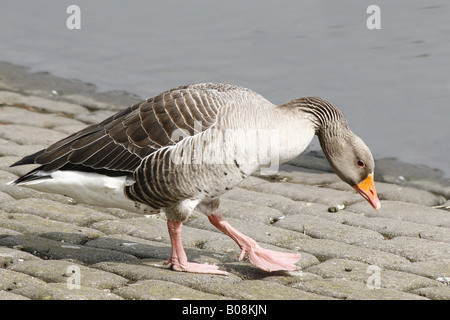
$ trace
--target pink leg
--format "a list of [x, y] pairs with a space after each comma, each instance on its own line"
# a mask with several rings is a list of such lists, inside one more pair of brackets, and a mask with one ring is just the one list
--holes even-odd
[[211, 223], [217, 228], [232, 238], [242, 250], [239, 258], [241, 261], [246, 253], [249, 259], [252, 264], [262, 270], [271, 272], [283, 270], [288, 271], [298, 270], [298, 267], [294, 264], [300, 259], [300, 255], [296, 253], [287, 253], [274, 251], [262, 248], [254, 240], [247, 236], [246, 236], [234, 228], [227, 222], [219, 211], [209, 216], [208, 217]]
[[182, 222], [172, 221], [168, 220], [167, 222], [172, 248], [172, 252], [171, 256], [165, 263], [166, 265], [170, 263], [173, 270], [186, 272], [197, 273], [215, 274], [222, 275], [228, 275], [228, 273], [224, 271], [219, 270], [216, 265], [201, 264], [188, 262], [187, 257], [182, 244], [181, 236]]

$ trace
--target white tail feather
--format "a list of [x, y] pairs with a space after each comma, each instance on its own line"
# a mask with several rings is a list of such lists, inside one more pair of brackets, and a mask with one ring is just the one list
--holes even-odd
[[[38, 191], [52, 193], [60, 194], [71, 197], [78, 202], [97, 206], [121, 208], [129, 211], [141, 213], [150, 213], [155, 210], [143, 204], [136, 203], [128, 198], [124, 192], [124, 187], [132, 184], [133, 180], [126, 176], [112, 177], [95, 173], [75, 171], [59, 171], [49, 172], [36, 172], [37, 175], [48, 175], [49, 179], [38, 179], [18, 183], [17, 185], [34, 189]], [[9, 182], [10, 186], [14, 181]]]

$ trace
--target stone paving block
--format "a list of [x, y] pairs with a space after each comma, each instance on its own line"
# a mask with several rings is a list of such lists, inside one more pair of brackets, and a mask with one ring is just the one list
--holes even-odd
[[[102, 111], [109, 112], [113, 111], [115, 113], [120, 110], [127, 106], [138, 102], [142, 100], [142, 99], [135, 97], [127, 96], [129, 97], [122, 97], [118, 99], [117, 95], [114, 97], [110, 97], [108, 102], [101, 101], [97, 98], [80, 94], [79, 95], [79, 91], [69, 94], [64, 93], [64, 94], [61, 98], [69, 102], [85, 107], [90, 110], [97, 111]], [[106, 95], [113, 92], [98, 92], [95, 94], [100, 96], [100, 98], [105, 98], [105, 94]], [[94, 121], [93, 124], [100, 121]], [[78, 115], [83, 115], [83, 112]], [[102, 120], [107, 119], [104, 117]]]
[[288, 286], [294, 283], [319, 279], [322, 279], [319, 275], [301, 270], [297, 270], [299, 271], [294, 271], [284, 272], [284, 274], [277, 275], [275, 274], [266, 275], [260, 280], [267, 281], [275, 282], [277, 283]]
[[12, 291], [12, 293], [27, 297], [33, 300], [123, 300], [123, 298], [106, 290], [102, 290], [90, 287], [80, 286], [79, 290], [76, 288], [70, 289], [66, 283], [47, 283], [39, 286], [31, 285], [19, 288]]
[[22, 233], [11, 229], [0, 227], [0, 238], [2, 238], [8, 236], [17, 235], [21, 235]]
[[77, 120], [66, 117], [53, 114], [47, 114], [36, 112], [30, 111], [23, 108], [17, 107], [0, 107], [1, 120], [2, 124], [9, 124], [24, 125], [28, 126], [44, 128], [49, 129], [53, 129], [60, 126], [75, 126], [79, 127], [81, 126], [85, 127], [85, 124]]
[[404, 185], [419, 189], [426, 190], [433, 193], [437, 195], [440, 195], [448, 199], [450, 198], [450, 187], [448, 181], [444, 182], [436, 181], [420, 180], [416, 180], [418, 181], [408, 181], [404, 183]]
[[10, 291], [14, 289], [30, 285], [34, 285], [37, 286], [45, 284], [45, 282], [41, 280], [31, 276], [23, 273], [5, 269], [0, 268], [0, 290], [5, 290]]
[[11, 196], [5, 193], [1, 192], [0, 193], [0, 203], [5, 202], [9, 202], [14, 200], [15, 199]]
[[141, 218], [135, 218], [115, 220], [105, 220], [97, 222], [90, 226], [106, 234], [124, 234], [138, 238], [167, 243], [170, 243], [170, 239], [168, 235], [167, 226], [167, 222], [162, 219], [156, 219], [143, 217]]
[[333, 171], [328, 162], [323, 152], [319, 151], [319, 154], [306, 153], [302, 154], [291, 160], [285, 164], [298, 167], [302, 170], [306, 169], [322, 171], [323, 172], [328, 172], [332, 173]]
[[90, 89], [89, 93], [84, 95], [82, 90], [78, 90], [74, 91], [69, 94], [65, 93], [60, 97], [66, 101], [83, 106], [93, 111], [101, 110], [112, 111], [117, 112], [125, 108], [143, 100], [143, 98], [127, 91], [117, 90], [102, 92], [95, 91], [96, 89], [94, 85], [90, 84], [92, 88]]
[[[112, 250], [130, 254], [141, 259], [157, 259], [165, 261], [170, 257], [172, 249], [169, 244], [137, 238], [126, 235], [117, 234], [113, 234], [108, 236], [102, 237], [89, 241], [84, 244], [86, 246]], [[203, 243], [199, 243], [198, 247], [186, 247], [185, 250], [190, 261], [206, 263], [222, 263], [226, 261], [235, 261], [239, 255], [238, 246], [233, 242], [233, 247], [236, 247], [235, 256], [231, 255], [227, 250], [221, 250], [220, 246], [216, 247], [216, 241], [209, 241], [208, 243], [213, 248], [210, 248]]]
[[394, 266], [393, 269], [397, 270], [411, 273], [427, 277], [445, 284], [449, 285], [450, 273], [450, 258], [446, 258], [439, 261], [433, 261], [415, 262], [413, 263]]
[[[89, 241], [84, 244], [86, 246], [111, 250], [117, 251], [130, 254], [141, 259], [156, 259], [166, 261], [170, 256], [172, 250], [170, 244], [147, 240], [119, 234], [110, 235]], [[197, 247], [186, 246], [185, 250], [189, 260], [192, 261], [204, 263], [222, 263], [226, 261], [234, 260], [237, 258], [222, 250], [214, 246], [215, 242], [213, 240], [213, 249], [206, 248], [203, 243], [199, 243]], [[235, 253], [238, 257], [238, 252]], [[237, 247], [233, 242], [234, 246]]]
[[299, 232], [314, 238], [329, 239], [343, 242], [349, 244], [356, 244], [360, 242], [370, 241], [376, 239], [381, 240], [385, 238], [382, 235], [374, 231], [342, 224], [317, 217], [301, 214], [291, 215], [273, 224], [278, 227]]
[[40, 260], [39, 258], [29, 253], [20, 250], [4, 247], [0, 247], [0, 268], [5, 268], [11, 264], [13, 263], [30, 260], [37, 260], [35, 259]]
[[[161, 280], [179, 284], [188, 287], [199, 290], [204, 286], [208, 286], [216, 283], [220, 285], [227, 283], [233, 284], [242, 281], [239, 277], [230, 272], [228, 276], [220, 275], [211, 275], [188, 273], [174, 271], [170, 269], [170, 266], [163, 264], [164, 260], [147, 259], [143, 264], [139, 264], [112, 262], [103, 262], [92, 265], [90, 267], [100, 269], [112, 273], [117, 274], [133, 282], [145, 280]], [[212, 262], [205, 259], [194, 260], [200, 263], [208, 263], [212, 264]], [[220, 265], [220, 269], [225, 270]]]
[[269, 196], [265, 193], [253, 191], [238, 187], [231, 190], [222, 196], [222, 198], [230, 199], [242, 202], [269, 207], [277, 210], [281, 212], [285, 215], [298, 214], [298, 213], [313, 214], [313, 215], [319, 212], [328, 212], [328, 205], [302, 201], [296, 201], [284, 196], [272, 194]]
[[74, 224], [81, 226], [88, 226], [96, 222], [103, 220], [111, 220], [116, 219], [115, 217], [106, 213], [97, 211], [86, 207], [74, 205], [62, 204], [51, 200], [43, 199], [27, 198], [0, 204], [0, 208], [7, 212], [14, 213], [21, 213], [37, 215], [43, 218]]
[[30, 72], [29, 68], [10, 64], [6, 62], [0, 62], [0, 71], [1, 75], [0, 86], [3, 90], [18, 91], [23, 94], [42, 97], [45, 99], [51, 99], [55, 101], [68, 101], [77, 105], [85, 106], [91, 110], [102, 109], [100, 108], [115, 110], [142, 100], [134, 94], [121, 90], [106, 91], [99, 92], [94, 84], [71, 79], [65, 79], [51, 74], [47, 72]]
[[[369, 264], [343, 259], [332, 259], [308, 268], [305, 271], [317, 274], [323, 278], [329, 278], [351, 280], [366, 283], [374, 273], [373, 267], [378, 267]], [[424, 277], [404, 272], [378, 268], [380, 279], [380, 287], [383, 288], [393, 289], [403, 291], [408, 291], [422, 287], [441, 286], [440, 282]]]
[[[376, 189], [380, 200], [385, 200], [406, 202], [416, 204], [427, 206], [432, 206], [441, 204], [445, 201], [444, 197], [436, 195], [430, 192], [426, 191], [399, 185], [385, 183], [379, 182], [375, 182]], [[354, 191], [354, 189], [347, 184], [342, 181], [340, 181], [326, 186], [337, 190], [349, 191]]]
[[135, 213], [133, 212], [129, 212], [125, 210], [117, 208], [110, 208], [95, 206], [79, 203], [78, 202], [78, 206], [83, 207], [89, 208], [94, 210], [106, 213], [113, 216], [121, 219], [136, 218], [142, 218], [142, 214]]
[[425, 206], [433, 206], [438, 205], [444, 202], [445, 198], [427, 191], [400, 185], [391, 184], [383, 183], [377, 183], [377, 192], [380, 188], [380, 198], [383, 200], [399, 201], [422, 205]]
[[[222, 263], [226, 264], [229, 262], [233, 263], [239, 261], [241, 250], [232, 239], [229, 238], [225, 240], [211, 241], [204, 244], [202, 248], [207, 251], [212, 252], [212, 256], [216, 257]], [[277, 246], [264, 243], [259, 243], [261, 247], [267, 249], [281, 252], [296, 253], [300, 254], [301, 256], [300, 260], [295, 264], [300, 268], [305, 268], [315, 264], [319, 263], [319, 260], [313, 255], [309, 253], [305, 252], [298, 248], [292, 248], [288, 249]], [[248, 256], [244, 256], [243, 262], [251, 268], [256, 269], [256, 267], [252, 266], [248, 260]]]
[[284, 182], [300, 184], [304, 184], [314, 186], [326, 186], [331, 184], [337, 182], [341, 181], [336, 174], [332, 173], [301, 168], [287, 164], [281, 164], [278, 171], [275, 175], [260, 175], [256, 174], [257, 177], [264, 179], [271, 182]]
[[7, 291], [1, 290], [0, 291], [0, 300], [30, 300], [29, 298], [16, 294]]
[[115, 234], [105, 236], [86, 242], [84, 245], [91, 247], [113, 250], [130, 254], [140, 259], [147, 259], [151, 258], [156, 259], [169, 259], [171, 252], [171, 246], [160, 242], [146, 240], [125, 235]]
[[419, 165], [407, 163], [402, 161], [395, 158], [384, 158], [375, 160], [376, 168], [375, 174], [382, 179], [387, 182], [402, 181], [407, 181], [420, 179], [424, 179], [433, 180], [441, 178], [443, 176], [443, 172], [441, 170], [428, 167], [424, 165]]
[[204, 290], [212, 294], [221, 295], [241, 300], [316, 300], [331, 299], [325, 296], [292, 288], [273, 282], [258, 280], [247, 280], [234, 284], [213, 284], [203, 287]]
[[448, 286], [442, 286], [440, 287], [434, 287], [420, 288], [412, 291], [412, 293], [423, 296], [429, 299], [436, 300], [450, 300], [450, 287]]
[[39, 234], [39, 237], [57, 241], [64, 245], [72, 245], [70, 244], [79, 245], [83, 245], [88, 241], [91, 239], [86, 235], [81, 233], [67, 233], [55, 231], [52, 232], [48, 232]]
[[[204, 244], [202, 248], [210, 252], [214, 252], [213, 256], [218, 258], [222, 262], [224, 263], [229, 261], [233, 263], [238, 261], [240, 254], [241, 250], [232, 239], [228, 238], [223, 240], [210, 241]], [[260, 243], [260, 246], [266, 249], [277, 251], [286, 252], [291, 252], [300, 254], [301, 256], [300, 260], [295, 264], [300, 268], [305, 268], [315, 264], [319, 263], [319, 260], [313, 255], [309, 253], [305, 252], [298, 247], [293, 246], [289, 244], [292, 247], [288, 249], [278, 246], [272, 245], [265, 243]], [[254, 267], [247, 261], [247, 256], [245, 256], [243, 260], [249, 266]]]
[[388, 239], [400, 236], [416, 237], [431, 240], [450, 243], [450, 229], [436, 226], [387, 218], [377, 217], [370, 217], [343, 210], [327, 217], [327, 219], [333, 219], [343, 224], [356, 227], [373, 230], [381, 234]]
[[364, 244], [367, 247], [393, 253], [394, 254], [404, 257], [413, 262], [420, 261], [441, 260], [450, 257], [450, 243], [445, 243], [427, 240], [425, 239], [415, 238], [400, 236], [392, 239], [384, 240], [377, 240], [369, 241]]
[[[297, 264], [300, 267], [304, 267], [309, 266], [318, 262], [317, 258], [307, 253], [300, 252], [296, 249], [292, 250], [291, 242], [300, 239], [308, 239], [309, 237], [303, 234], [274, 226], [268, 226], [264, 224], [255, 222], [244, 221], [227, 217], [228, 222], [235, 227], [241, 232], [257, 241], [261, 247], [272, 250], [286, 252], [297, 252], [303, 256]], [[201, 248], [220, 254], [231, 254], [235, 257], [233, 261], [237, 261], [239, 257], [241, 250], [232, 239], [226, 237], [226, 239], [219, 238], [219, 239], [206, 242]], [[204, 230], [210, 230], [219, 234], [222, 235], [218, 230], [207, 221], [203, 219], [195, 219], [188, 222], [188, 226]], [[224, 257], [220, 257], [224, 262]], [[291, 249], [286, 249], [287, 246]]]
[[11, 157], [4, 156], [0, 156], [0, 190], [1, 191], [6, 193], [8, 194], [10, 193], [5, 192], [7, 188], [6, 183], [13, 180], [17, 178], [18, 176], [8, 171], [2, 170], [1, 169], [9, 165], [7, 159], [11, 159]]
[[175, 283], [159, 280], [147, 280], [143, 281], [140, 281], [125, 287], [120, 288], [113, 291], [116, 294], [126, 299], [141, 300], [212, 300], [225, 299], [223, 297], [199, 291]]
[[[259, 243], [265, 243], [282, 247], [284, 243], [301, 238], [305, 239], [309, 237], [301, 233], [277, 227], [278, 226], [269, 225], [252, 221], [243, 221], [243, 220], [226, 217], [225, 218], [228, 222], [242, 233], [252, 238]], [[209, 230], [218, 234], [221, 235], [223, 234], [205, 219], [200, 218], [198, 219], [189, 220], [185, 225], [203, 230]]]
[[297, 201], [314, 202], [324, 204], [331, 206], [339, 205], [343, 205], [347, 206], [356, 202], [364, 201], [359, 194], [352, 192], [342, 191], [326, 188], [291, 183], [273, 182], [275, 183], [265, 182], [252, 187], [251, 190], [252, 190], [269, 194], [274, 194], [287, 197]]
[[[198, 247], [205, 251], [209, 252], [215, 257], [219, 259], [223, 262], [228, 261], [238, 261], [241, 251], [240, 247], [229, 237], [225, 236], [224, 238], [219, 238], [216, 240], [212, 240], [198, 243]], [[272, 248], [274, 247], [268, 244], [263, 244], [263, 247], [268, 248]]]
[[450, 211], [450, 200], [448, 200], [442, 204], [438, 206], [434, 206], [433, 208], [444, 210], [448, 212]]
[[[16, 156], [1, 156], [0, 159], [0, 171], [4, 171], [9, 172], [9, 173], [14, 175], [12, 179], [7, 180], [0, 186], [2, 191], [6, 192], [6, 189], [10, 186], [6, 186], [5, 184], [10, 181], [22, 175], [27, 173], [28, 171], [32, 170], [37, 166], [33, 164], [14, 167], [10, 167], [12, 164], [22, 159], [22, 157]], [[0, 128], [2, 127], [1, 125]]]
[[118, 275], [94, 268], [90, 268], [82, 265], [67, 261], [59, 260], [33, 260], [18, 262], [11, 264], [8, 268], [8, 270], [22, 273], [44, 281], [48, 283], [51, 282], [72, 283], [70, 277], [76, 274], [80, 276], [80, 285], [100, 289], [113, 289], [122, 286], [128, 282], [128, 280]]
[[284, 215], [284, 214], [277, 210], [266, 206], [260, 205], [256, 205], [248, 202], [238, 201], [226, 198], [221, 198], [220, 203], [219, 210], [224, 216], [232, 218], [239, 219], [243, 221], [252, 221], [266, 224], [270, 224]]
[[71, 259], [82, 263], [91, 264], [106, 261], [123, 261], [138, 262], [137, 258], [131, 255], [110, 250], [94, 248], [81, 245], [66, 244], [60, 241], [56, 241], [40, 237], [29, 235], [22, 236], [11, 236], [3, 238], [0, 238], [0, 246], [14, 247], [33, 254], [43, 259], [55, 260], [66, 259]]
[[79, 123], [81, 124], [76, 124], [64, 126], [56, 126], [52, 128], [53, 130], [58, 131], [64, 133], [68, 136], [83, 129], [87, 127], [87, 125], [81, 122]]
[[300, 267], [300, 269], [296, 271], [280, 271], [266, 272], [256, 268], [246, 261], [232, 262], [223, 263], [224, 269], [228, 272], [233, 274], [237, 276], [243, 280], [258, 280], [274, 282], [284, 285], [290, 285], [290, 284], [302, 281], [308, 281], [314, 279], [323, 279], [319, 275], [305, 271], [303, 270], [307, 268], [312, 265], [320, 263], [314, 256], [303, 253], [300, 262], [307, 256], [313, 257], [316, 261], [314, 263], [304, 267]]
[[[382, 206], [380, 210], [375, 213], [377, 217], [381, 217], [425, 224], [449, 228], [450, 226], [450, 215], [443, 210], [430, 208], [428, 207], [404, 202], [392, 201], [382, 201]], [[365, 214], [366, 216], [373, 217], [374, 213], [372, 208], [365, 205], [367, 203], [356, 203], [346, 208], [349, 211]]]
[[89, 238], [95, 238], [104, 234], [97, 230], [79, 226], [69, 223], [51, 220], [30, 214], [16, 213], [0, 213], [0, 227], [14, 230], [22, 233], [33, 234], [38, 234], [36, 235], [57, 231], [59, 232], [81, 234]]
[[[167, 221], [159, 218], [131, 218], [133, 219], [113, 220], [108, 220], [100, 221], [90, 226], [106, 234], [115, 234], [120, 233], [129, 235], [134, 237], [166, 243], [170, 243], [170, 240], [167, 229]], [[182, 234], [183, 242], [186, 247], [200, 247], [209, 241], [220, 239], [228, 239], [226, 235], [219, 233], [190, 227], [187, 225], [183, 225]], [[207, 220], [206, 216], [201, 218]]]
[[77, 204], [72, 198], [56, 194], [46, 193], [37, 191], [29, 188], [14, 186], [14, 187], [6, 185], [6, 183], [11, 181], [19, 177], [10, 173], [6, 174], [13, 176], [11, 178], [4, 176], [4, 181], [1, 174], [6, 172], [0, 170], [0, 191], [4, 192], [12, 197], [17, 200], [20, 199], [32, 198], [39, 199], [45, 199], [58, 202], [58, 203], [72, 205]]
[[371, 289], [365, 284], [356, 281], [341, 279], [325, 279], [321, 280], [313, 280], [306, 282], [301, 282], [291, 285], [295, 288], [298, 288], [302, 290], [340, 299], [351, 300], [368, 300], [366, 299], [375, 300], [425, 300], [426, 298], [413, 294], [391, 289], [382, 288], [376, 289], [377, 288]]
[[106, 110], [97, 110], [87, 113], [83, 113], [76, 116], [76, 119], [86, 124], [95, 124], [99, 123], [113, 115], [118, 111]]
[[66, 102], [62, 101], [57, 101], [46, 99], [40, 97], [34, 96], [27, 96], [13, 92], [5, 91], [0, 91], [0, 104], [13, 105], [21, 105], [25, 107], [30, 107], [34, 109], [42, 112], [55, 113], [61, 113], [69, 115], [75, 115], [85, 113], [89, 112], [87, 109], [79, 105]]
[[248, 177], [239, 184], [238, 187], [245, 189], [252, 190], [253, 192], [255, 186], [262, 184], [266, 184], [268, 183], [267, 180], [261, 178], [254, 175], [251, 175]]
[[9, 156], [24, 157], [28, 155], [32, 154], [49, 146], [45, 145], [22, 145], [11, 142], [7, 144], [1, 143], [0, 141], [0, 156]]
[[[42, 145], [49, 145], [61, 139], [65, 138], [67, 134], [54, 130], [36, 127], [32, 127], [23, 125], [16, 125], [13, 124], [9, 125], [0, 125], [0, 138], [6, 139], [22, 145], [26, 144], [27, 145], [33, 144]], [[29, 134], [32, 130], [33, 134]]]
[[294, 241], [290, 244], [290, 248], [309, 253], [315, 256], [321, 261], [323, 261], [336, 258], [353, 260], [388, 268], [398, 265], [408, 264], [410, 262], [406, 258], [384, 251], [347, 244], [333, 240], [325, 239], [299, 239]]

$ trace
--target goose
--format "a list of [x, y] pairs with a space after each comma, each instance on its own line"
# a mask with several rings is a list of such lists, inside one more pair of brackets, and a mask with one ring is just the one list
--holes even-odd
[[377, 210], [381, 207], [374, 185], [374, 162], [371, 152], [364, 142], [349, 129], [341, 111], [329, 101], [316, 97], [304, 97], [276, 106], [255, 91], [235, 85], [212, 83], [201, 83], [177, 87], [130, 106], [101, 122], [87, 127], [53, 144], [47, 148], [25, 157], [11, 166], [35, 164], [39, 166], [8, 184], [28, 187], [41, 191], [66, 195], [80, 202], [94, 205], [119, 208], [144, 214], [165, 213], [172, 251], [167, 262], [174, 271], [226, 275], [227, 272], [214, 265], [189, 262], [182, 243], [181, 235], [182, 225], [195, 209], [206, 215], [212, 225], [233, 239], [241, 249], [239, 260], [247, 255], [249, 262], [258, 268], [269, 272], [281, 270], [287, 271], [298, 270], [296, 264], [300, 258], [299, 253], [279, 252], [263, 248], [254, 240], [235, 229], [218, 210], [220, 196], [233, 188], [257, 170], [275, 171], [278, 165], [300, 155], [316, 135], [331, 167], [340, 178], [354, 188]]

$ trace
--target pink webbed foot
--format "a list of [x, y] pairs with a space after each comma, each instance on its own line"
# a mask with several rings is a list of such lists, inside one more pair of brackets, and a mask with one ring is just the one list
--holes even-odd
[[300, 269], [294, 264], [300, 260], [300, 254], [294, 253], [288, 253], [275, 251], [267, 249], [260, 247], [255, 241], [255, 245], [247, 246], [242, 247], [241, 255], [240, 256], [240, 260], [242, 260], [246, 253], [251, 264], [262, 270], [270, 272], [277, 271], [294, 271]]
[[171, 264], [171, 268], [175, 271], [195, 273], [209, 274], [224, 275], [229, 275], [226, 271], [219, 270], [218, 266], [214, 265], [194, 263], [186, 261], [181, 262], [172, 257], [167, 260], [164, 264]]
[[195, 273], [212, 274], [221, 275], [229, 275], [226, 271], [219, 270], [219, 268], [215, 265], [202, 264], [196, 263], [188, 262], [186, 254], [183, 247], [181, 239], [181, 235], [182, 223], [177, 221], [170, 221], [169, 219], [167, 223], [172, 246], [172, 252], [171, 257], [163, 264], [171, 264], [171, 268], [176, 271], [188, 272]]
[[270, 272], [275, 271], [292, 271], [300, 269], [294, 264], [300, 260], [300, 255], [296, 253], [292, 253], [278, 252], [260, 247], [254, 240], [235, 229], [224, 219], [221, 213], [218, 210], [217, 212], [208, 216], [211, 223], [217, 228], [232, 238], [238, 245], [241, 249], [240, 260], [242, 260], [246, 254], [253, 265], [262, 270]]

